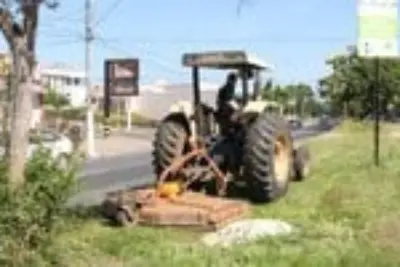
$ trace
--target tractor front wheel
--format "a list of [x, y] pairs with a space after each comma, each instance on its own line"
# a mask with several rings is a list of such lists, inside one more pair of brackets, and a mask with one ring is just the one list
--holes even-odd
[[245, 142], [243, 159], [244, 177], [248, 181], [248, 185], [251, 197], [255, 202], [270, 202], [275, 200], [282, 196], [286, 193], [291, 177], [293, 158], [292, 150], [293, 148], [293, 143], [290, 131], [285, 123], [281, 118], [267, 114], [261, 114], [249, 127]]

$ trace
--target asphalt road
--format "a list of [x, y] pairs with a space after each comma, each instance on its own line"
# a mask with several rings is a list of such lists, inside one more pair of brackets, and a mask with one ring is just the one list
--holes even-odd
[[[96, 159], [88, 161], [85, 166], [81, 178], [81, 192], [70, 200], [70, 205], [93, 205], [101, 201], [106, 193], [112, 191], [129, 187], [136, 187], [148, 185], [153, 182], [155, 178], [152, 173], [151, 164], [151, 156], [150, 151], [146, 152], [136, 153], [122, 155], [109, 158]], [[325, 128], [319, 125], [315, 125], [298, 130], [293, 131], [293, 138], [296, 140], [318, 135], [332, 127]]]

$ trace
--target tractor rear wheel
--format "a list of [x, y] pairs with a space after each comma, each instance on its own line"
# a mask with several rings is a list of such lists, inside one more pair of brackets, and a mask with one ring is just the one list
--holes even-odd
[[180, 156], [184, 153], [186, 148], [188, 137], [188, 132], [183, 122], [179, 120], [171, 118], [167, 118], [159, 124], [155, 137], [153, 144], [153, 165], [155, 174], [158, 176], [167, 168], [172, 164], [175, 159]]
[[270, 202], [275, 200], [284, 195], [287, 191], [291, 176], [293, 157], [292, 151], [293, 147], [293, 143], [291, 135], [287, 125], [281, 118], [268, 114], [261, 114], [249, 127], [246, 137], [244, 148], [243, 162], [244, 172], [244, 177], [248, 182], [249, 191], [252, 199], [256, 202]]

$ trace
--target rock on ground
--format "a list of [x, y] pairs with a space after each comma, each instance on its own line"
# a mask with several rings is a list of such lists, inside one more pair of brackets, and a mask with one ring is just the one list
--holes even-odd
[[286, 235], [291, 233], [295, 230], [291, 225], [285, 222], [279, 220], [267, 219], [251, 219], [247, 220], [242, 220], [231, 224], [215, 232], [206, 234], [201, 241], [208, 246], [220, 245], [225, 246], [252, 241], [264, 237], [269, 236]]

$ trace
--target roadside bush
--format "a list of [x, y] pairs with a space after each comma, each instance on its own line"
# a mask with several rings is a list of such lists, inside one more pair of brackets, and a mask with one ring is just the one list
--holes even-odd
[[85, 119], [85, 115], [86, 109], [82, 108], [76, 108], [68, 107], [70, 108], [66, 108], [59, 110], [59, 111], [53, 108], [46, 108], [45, 111], [46, 117], [52, 118], [55, 117], [59, 117], [66, 120], [83, 120]]
[[[52, 159], [50, 153], [43, 149], [39, 149], [32, 157], [27, 164], [25, 174], [26, 182], [18, 188], [12, 188], [7, 177], [7, 164], [3, 158], [0, 163], [0, 230], [1, 239], [0, 250], [0, 266], [45, 266], [44, 259], [49, 257], [48, 252], [56, 235], [61, 232], [64, 226], [63, 222], [67, 211], [66, 204], [69, 198], [74, 194], [77, 187], [77, 171], [80, 164], [79, 159], [75, 156], [71, 156], [68, 166], [61, 166], [61, 162]], [[50, 265], [58, 265], [55, 262]]]
[[70, 105], [70, 101], [68, 97], [58, 92], [54, 89], [50, 88], [46, 90], [45, 89], [44, 100], [43, 98], [45, 106], [46, 105], [49, 105], [57, 109]]

